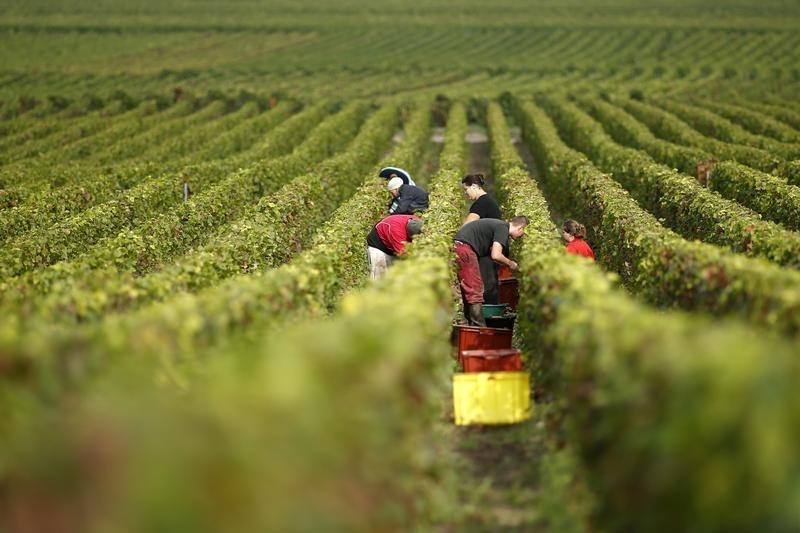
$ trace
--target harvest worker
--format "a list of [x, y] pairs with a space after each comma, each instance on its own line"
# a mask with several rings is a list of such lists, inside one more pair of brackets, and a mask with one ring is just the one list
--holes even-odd
[[594, 260], [595, 256], [591, 248], [585, 240], [586, 236], [586, 230], [585, 226], [571, 219], [565, 221], [562, 227], [562, 235], [566, 243], [566, 250], [568, 253], [578, 255]]
[[[472, 203], [465, 219], [464, 224], [480, 219], [488, 218], [497, 219], [503, 219], [497, 202], [484, 190], [485, 180], [484, 174], [468, 174], [462, 180], [462, 184], [465, 194]], [[479, 265], [482, 278], [484, 282], [484, 303], [491, 304], [498, 304], [498, 294], [496, 265], [490, 256], [486, 256], [479, 259]], [[504, 249], [504, 255], [508, 251]]]
[[402, 180], [404, 184], [412, 185], [416, 185], [411, 176], [410, 173], [405, 170], [398, 167], [388, 166], [380, 169], [378, 176], [384, 179], [389, 180], [394, 177], [398, 177]]
[[[479, 258], [489, 256], [495, 262], [508, 266], [513, 271], [517, 271], [518, 264], [503, 254], [503, 249], [508, 247], [509, 239], [517, 239], [523, 236], [529, 220], [524, 216], [515, 216], [510, 222], [494, 219], [481, 219], [466, 223], [457, 233], [454, 240], [458, 271], [457, 273], [465, 305], [464, 311], [465, 317], [471, 325], [486, 326], [482, 311], [484, 300], [484, 285], [479, 266]], [[497, 284], [495, 271], [494, 283]]]
[[484, 189], [485, 182], [485, 178], [483, 174], [468, 174], [462, 180], [462, 184], [465, 194], [472, 203], [464, 223], [465, 224], [472, 221], [484, 218], [502, 219], [500, 208], [497, 203]]
[[428, 207], [428, 196], [427, 192], [417, 186], [403, 183], [402, 179], [398, 177], [394, 177], [389, 180], [387, 187], [393, 198], [388, 207], [388, 212], [390, 215], [399, 214], [412, 214], [416, 211], [424, 212]]
[[393, 262], [395, 257], [404, 253], [406, 242], [412, 242], [413, 236], [420, 233], [422, 229], [422, 222], [417, 216], [405, 214], [401, 215], [391, 215], [383, 219], [373, 227], [367, 238], [367, 248], [371, 279], [379, 279]]

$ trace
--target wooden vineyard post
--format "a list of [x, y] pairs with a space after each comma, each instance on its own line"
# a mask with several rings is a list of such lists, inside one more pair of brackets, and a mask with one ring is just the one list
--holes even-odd
[[697, 162], [696, 171], [696, 177], [699, 183], [704, 186], [708, 186], [708, 180], [710, 179], [714, 164], [714, 160], [709, 160], [705, 161]]

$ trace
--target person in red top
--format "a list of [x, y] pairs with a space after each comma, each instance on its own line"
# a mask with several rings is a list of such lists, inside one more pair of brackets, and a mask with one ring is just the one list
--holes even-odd
[[406, 243], [412, 241], [413, 237], [422, 231], [422, 221], [415, 215], [391, 215], [384, 218], [373, 227], [367, 238], [367, 248], [371, 279], [379, 279], [391, 264], [396, 256], [404, 252]]
[[584, 256], [592, 260], [596, 259], [591, 248], [585, 240], [586, 234], [585, 226], [575, 221], [570, 219], [563, 224], [562, 231], [563, 238], [567, 243], [566, 249], [568, 253]]

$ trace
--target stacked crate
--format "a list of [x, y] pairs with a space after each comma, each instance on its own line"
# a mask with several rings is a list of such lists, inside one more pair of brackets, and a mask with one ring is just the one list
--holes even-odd
[[[454, 373], [453, 386], [455, 425], [489, 425], [517, 423], [528, 419], [531, 414], [529, 374], [523, 370], [521, 351], [512, 347], [514, 317], [503, 316], [499, 317], [487, 317], [487, 324], [500, 327], [484, 327], [461, 325], [454, 326], [453, 343], [456, 347], [458, 363], [463, 372]], [[499, 301], [516, 310], [519, 296], [517, 280], [499, 271]]]

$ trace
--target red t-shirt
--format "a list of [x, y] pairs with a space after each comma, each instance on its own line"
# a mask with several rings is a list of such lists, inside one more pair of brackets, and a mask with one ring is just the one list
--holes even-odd
[[[392, 215], [383, 219], [376, 225], [374, 229], [381, 243], [386, 247], [386, 251], [395, 254], [400, 254], [404, 249], [406, 244], [409, 240], [406, 227], [409, 220], [419, 218], [413, 215]], [[381, 249], [380, 245], [375, 247]], [[368, 238], [368, 244], [370, 243]]]
[[579, 255], [592, 259], [595, 259], [594, 254], [592, 250], [588, 244], [581, 238], [577, 237], [567, 244], [566, 248], [567, 252], [572, 254]]

